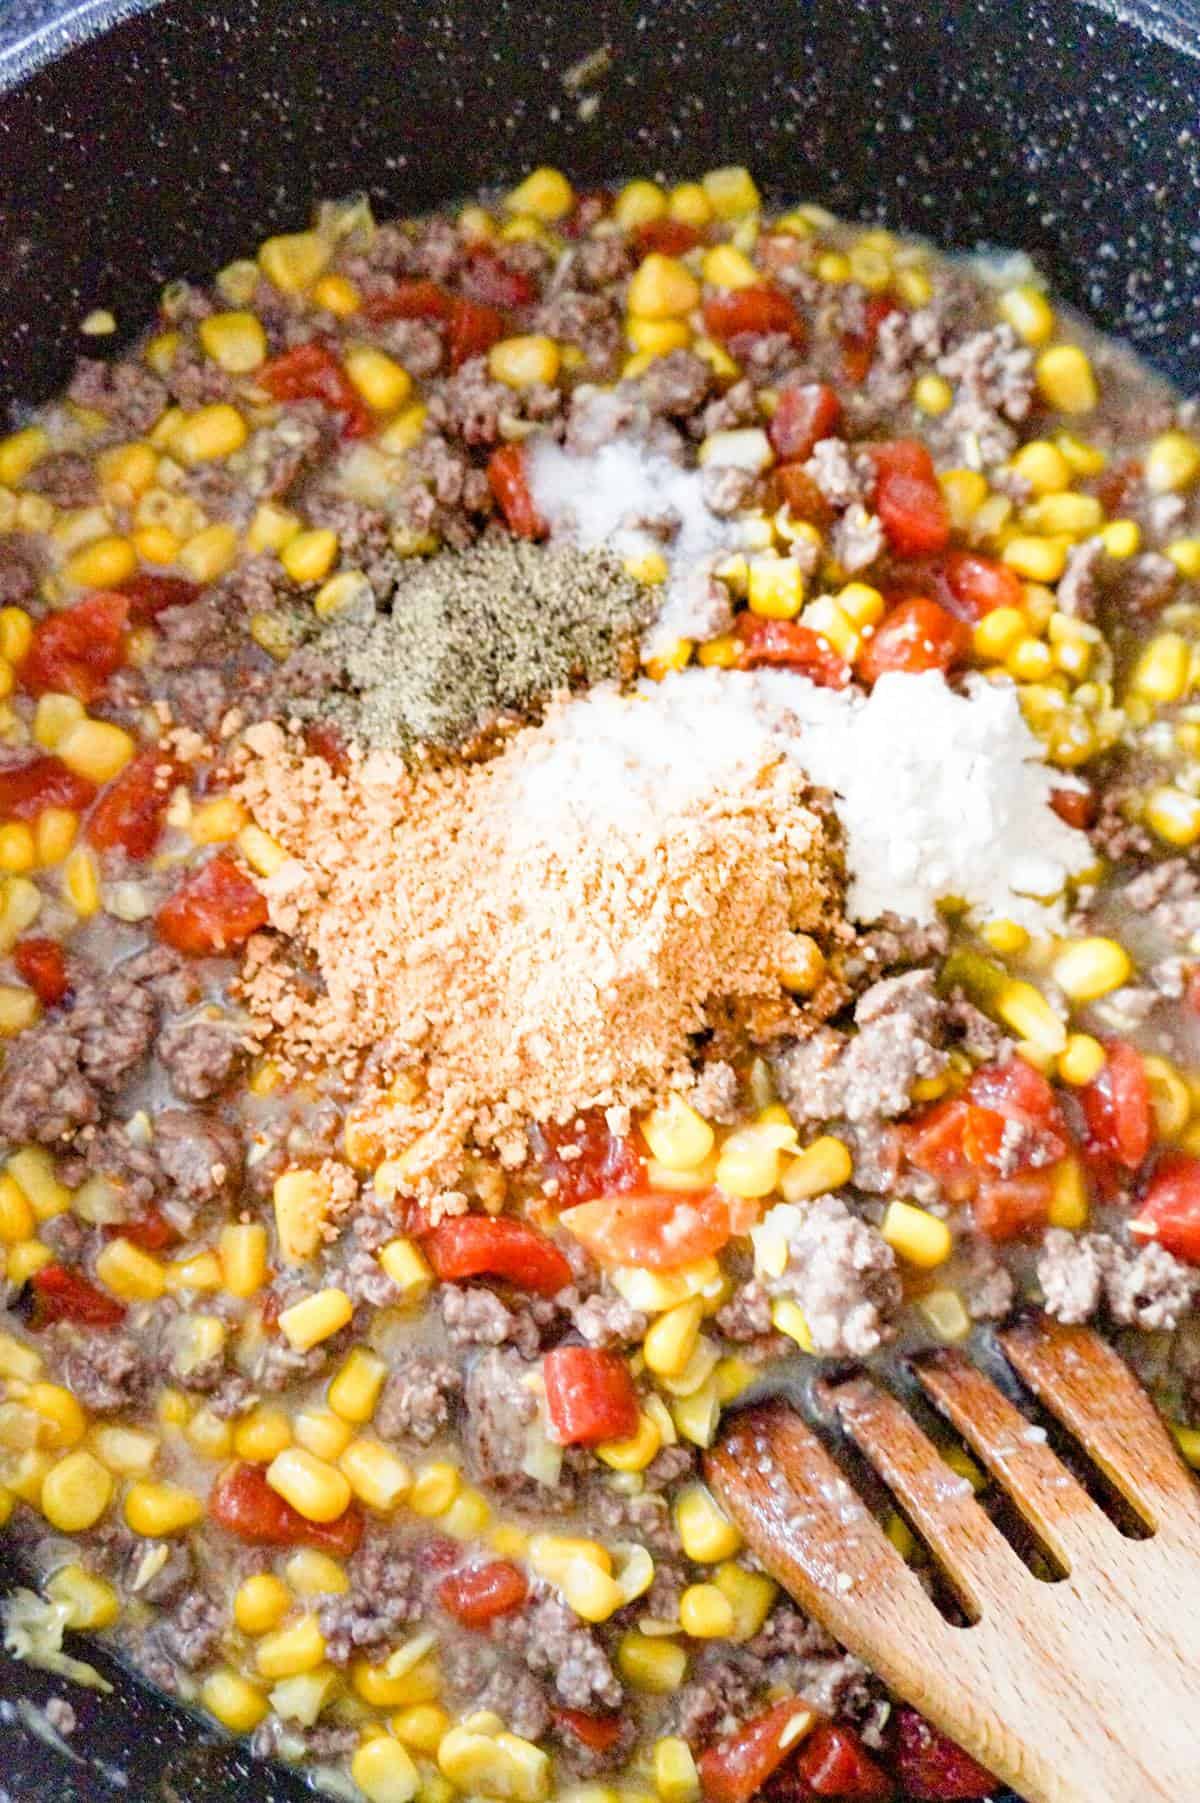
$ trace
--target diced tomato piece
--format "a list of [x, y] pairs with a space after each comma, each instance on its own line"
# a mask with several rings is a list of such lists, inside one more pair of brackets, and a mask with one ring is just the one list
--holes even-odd
[[785, 387], [780, 390], [776, 409], [767, 428], [770, 441], [780, 460], [802, 462], [810, 456], [816, 443], [835, 434], [841, 419], [842, 407], [836, 391], [825, 383], [808, 383]]
[[71, 771], [60, 759], [52, 755], [35, 753], [21, 762], [0, 767], [0, 817], [29, 820], [35, 818], [43, 809], [54, 807], [80, 812], [88, 806], [96, 794], [96, 785]]
[[345, 776], [350, 768], [349, 750], [346, 741], [337, 727], [323, 721], [312, 721], [305, 726], [303, 736], [305, 748], [310, 755], [319, 757], [328, 764], [336, 775]]
[[484, 1628], [493, 1620], [512, 1613], [523, 1605], [528, 1594], [528, 1583], [520, 1568], [505, 1560], [496, 1561], [447, 1576], [438, 1585], [438, 1600], [443, 1608], [465, 1626], [472, 1629]]
[[275, 357], [262, 366], [256, 374], [256, 382], [279, 402], [314, 399], [341, 418], [340, 436], [348, 440], [366, 436], [373, 428], [372, 416], [333, 350], [319, 339], [313, 339]]
[[1050, 806], [1064, 823], [1080, 830], [1087, 830], [1094, 824], [1097, 812], [1096, 796], [1090, 786], [1086, 784], [1078, 789], [1054, 788], [1050, 795]]
[[247, 872], [229, 855], [220, 853], [184, 880], [159, 908], [154, 921], [160, 938], [180, 952], [196, 956], [220, 954], [235, 949], [268, 921], [267, 902]]
[[1180, 1151], [1169, 1151], [1159, 1159], [1144, 1193], [1139, 1211], [1129, 1223], [1130, 1233], [1140, 1240], [1156, 1240], [1168, 1251], [1188, 1264], [1200, 1265], [1200, 1158]]
[[637, 1397], [627, 1364], [617, 1353], [584, 1346], [563, 1346], [552, 1349], [543, 1358], [542, 1371], [551, 1439], [562, 1445], [591, 1445], [630, 1438], [637, 1432], [639, 1416]]
[[67, 1322], [103, 1329], [118, 1326], [126, 1318], [124, 1305], [98, 1288], [77, 1272], [59, 1263], [51, 1263], [34, 1272], [30, 1280], [34, 1297], [33, 1325], [39, 1329], [57, 1322]]
[[[976, 1200], [976, 1223], [995, 1238], [1009, 1237], [1044, 1218], [1052, 1183], [1048, 1168], [1068, 1153], [1071, 1138], [1056, 1094], [1044, 1077], [1018, 1057], [977, 1070], [963, 1094], [934, 1104], [903, 1130], [908, 1160], [937, 1178], [950, 1201]], [[1017, 1171], [1004, 1180], [998, 1177], [1002, 1153], [1018, 1160]], [[1023, 1131], [1016, 1147], [1005, 1147], [1006, 1128], [1015, 1122]]]
[[994, 1241], [1005, 1241], [1042, 1228], [1047, 1224], [1054, 1187], [1052, 1172], [1031, 1170], [1005, 1178], [985, 1178], [979, 1184], [973, 1205], [973, 1219], [978, 1230]]
[[965, 1803], [969, 1800], [991, 1798], [1001, 1790], [998, 1780], [957, 1745], [912, 1708], [902, 1705], [898, 1710], [897, 1769], [905, 1794], [924, 1803]]
[[1145, 1068], [1137, 1049], [1122, 1040], [1110, 1040], [1105, 1044], [1106, 1062], [1103, 1071], [1079, 1093], [1088, 1133], [1088, 1150], [1113, 1158], [1127, 1170], [1136, 1170], [1147, 1156], [1153, 1135], [1153, 1114]]
[[890, 441], [869, 448], [877, 473], [875, 507], [893, 550], [904, 556], [919, 556], [943, 550], [949, 539], [950, 525], [946, 503], [938, 483], [929, 449], [917, 440]]
[[468, 299], [490, 308], [518, 309], [532, 304], [538, 297], [537, 284], [530, 275], [512, 267], [493, 250], [483, 245], [471, 250], [461, 277], [461, 286]]
[[153, 748], [137, 756], [102, 793], [89, 818], [85, 829], [88, 842], [100, 851], [120, 847], [136, 860], [148, 857], [157, 845], [163, 829], [172, 789], [179, 776], [179, 769], [172, 758]]
[[375, 324], [401, 319], [449, 320], [453, 307], [453, 296], [437, 283], [427, 279], [401, 281], [393, 291], [366, 295], [361, 309], [363, 317]]
[[798, 1699], [786, 1699], [773, 1705], [707, 1749], [698, 1762], [701, 1791], [706, 1803], [749, 1803], [793, 1751], [796, 1719], [809, 1715], [805, 1704]]
[[950, 1199], [956, 1201], [969, 1200], [976, 1186], [977, 1175], [973, 1157], [968, 1153], [967, 1140], [972, 1111], [970, 1104], [957, 1096], [934, 1103], [917, 1118], [902, 1128], [906, 1154], [910, 1162], [935, 1177]]
[[126, 630], [131, 605], [126, 595], [101, 591], [87, 597], [73, 606], [42, 619], [34, 629], [30, 647], [19, 667], [20, 682], [30, 694], [68, 693], [87, 705], [100, 694], [107, 680], [124, 663]]
[[846, 1726], [826, 1722], [819, 1724], [800, 1748], [795, 1761], [796, 1774], [805, 1781], [815, 1797], [836, 1798], [846, 1803], [865, 1803], [892, 1798], [893, 1782], [867, 1752], [859, 1736]]
[[352, 1555], [361, 1540], [364, 1523], [359, 1506], [352, 1501], [341, 1515], [326, 1523], [310, 1522], [272, 1489], [261, 1466], [243, 1462], [230, 1466], [217, 1481], [210, 1494], [209, 1511], [211, 1519], [248, 1545], [276, 1547], [306, 1545], [344, 1559]]
[[560, 1250], [543, 1234], [526, 1223], [506, 1217], [467, 1214], [444, 1218], [421, 1241], [439, 1280], [453, 1282], [476, 1276], [498, 1277], [537, 1294], [551, 1297], [572, 1281], [571, 1267]]
[[595, 1715], [581, 1709], [558, 1707], [553, 1710], [554, 1721], [561, 1730], [565, 1730], [578, 1742], [592, 1752], [603, 1754], [612, 1750], [621, 1739], [624, 1727], [624, 1718], [618, 1714]]
[[179, 577], [143, 572], [136, 575], [123, 584], [120, 591], [130, 603], [130, 619], [137, 624], [151, 623], [161, 613], [170, 608], [192, 604], [202, 592], [200, 585]]
[[638, 1188], [644, 1183], [644, 1160], [633, 1138], [614, 1136], [601, 1112], [595, 1109], [579, 1116], [567, 1126], [545, 1125], [540, 1130], [545, 1147], [543, 1162], [545, 1177], [555, 1183], [554, 1199], [560, 1210], [592, 1199]]
[[132, 1220], [104, 1228], [107, 1238], [124, 1237], [146, 1251], [156, 1253], [178, 1243], [181, 1236], [159, 1209], [150, 1207]]
[[705, 329], [711, 337], [724, 341], [742, 335], [786, 334], [799, 344], [805, 337], [804, 327], [789, 296], [781, 290], [764, 285], [726, 291], [711, 296], [702, 304]]
[[12, 953], [15, 967], [23, 982], [31, 988], [44, 1006], [51, 1007], [60, 1002], [69, 991], [70, 983], [67, 971], [64, 948], [60, 942], [50, 937], [33, 936], [19, 940]]
[[857, 672], [865, 683], [872, 686], [883, 674], [891, 672], [916, 673], [932, 670], [949, 670], [964, 659], [970, 647], [970, 632], [966, 625], [935, 602], [922, 596], [902, 601], [891, 609], [864, 644], [857, 660]]
[[489, 485], [510, 529], [516, 536], [529, 539], [540, 539], [547, 536], [548, 528], [537, 508], [529, 488], [524, 448], [519, 442], [502, 446], [492, 453], [487, 466]]
[[[1044, 1076], [1022, 1058], [1014, 1056], [1002, 1062], [980, 1067], [971, 1078], [965, 1093], [976, 1109], [993, 1111], [1006, 1121], [1018, 1123], [1025, 1132], [1024, 1157], [1027, 1163], [1041, 1167], [1064, 1156], [1069, 1149], [1070, 1136], [1057, 1094]], [[994, 1161], [994, 1151], [975, 1161], [981, 1163]]]
[[495, 308], [464, 299], [455, 299], [447, 329], [447, 346], [451, 370], [457, 370], [468, 360], [485, 354], [505, 335], [506, 327], [503, 315]]
[[824, 527], [832, 517], [832, 509], [813, 477], [809, 475], [802, 463], [780, 463], [770, 472], [769, 481], [794, 518]]
[[887, 295], [874, 295], [867, 301], [864, 311], [864, 322], [862, 331], [844, 334], [841, 343], [843, 376], [846, 381], [856, 385], [865, 380], [874, 357], [880, 327], [887, 315], [900, 310], [898, 301]]
[[675, 257], [681, 257], [704, 241], [703, 233], [695, 227], [685, 222], [664, 217], [646, 222], [637, 227], [634, 234], [638, 247], [643, 254], [654, 253]]
[[749, 669], [767, 666], [793, 669], [807, 676], [815, 685], [841, 690], [850, 682], [850, 666], [818, 633], [794, 620], [775, 620], [746, 611], [738, 615], [734, 624], [734, 632], [739, 642], [739, 667]]
[[560, 1215], [561, 1224], [605, 1266], [634, 1265], [657, 1271], [669, 1271], [711, 1255], [725, 1246], [734, 1231], [728, 1203], [716, 1190], [696, 1194], [641, 1191], [608, 1196], [571, 1207]]
[[973, 551], [951, 550], [942, 559], [941, 573], [954, 609], [965, 619], [973, 623], [999, 607], [1021, 608], [1023, 596], [1022, 585], [1015, 571], [998, 560]]

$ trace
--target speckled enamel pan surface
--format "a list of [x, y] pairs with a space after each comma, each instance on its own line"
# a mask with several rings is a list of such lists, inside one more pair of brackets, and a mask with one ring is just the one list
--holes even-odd
[[[1082, 0], [799, 0], [777, 5], [731, 0], [591, 0], [535, 9], [507, 0], [392, 5], [391, 0], [86, 0], [0, 0], [0, 411], [50, 394], [67, 376], [84, 314], [106, 305], [130, 334], [148, 319], [163, 279], [207, 274], [269, 231], [305, 224], [315, 197], [367, 190], [381, 213], [416, 211], [549, 160], [587, 186], [633, 170], [682, 174], [732, 160], [749, 162], [767, 188], [964, 247], [987, 243], [1029, 250], [1061, 291], [1191, 390], [1200, 389], [1200, 0], [1105, 9]], [[24, 1706], [62, 1689], [42, 1675], [0, 1660], [0, 1801], [216, 1803], [314, 1794], [222, 1744], [197, 1721], [101, 1659], [115, 1695], [71, 1694], [80, 1719], [69, 1759], [22, 1726]], [[603, 45], [611, 51], [605, 76], [581, 92], [562, 73]], [[14, 1568], [0, 1559], [0, 1582], [15, 1582]]]

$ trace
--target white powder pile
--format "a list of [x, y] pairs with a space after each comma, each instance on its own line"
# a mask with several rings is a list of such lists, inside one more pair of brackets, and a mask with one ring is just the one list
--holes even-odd
[[528, 759], [508, 815], [514, 842], [556, 831], [564, 838], [616, 832], [626, 839], [651, 838], [656, 817], [686, 809], [719, 788], [746, 781], [784, 755], [834, 795], [846, 836], [851, 918], [867, 923], [887, 911], [928, 921], [941, 901], [960, 900], [984, 918], [1007, 917], [1044, 931], [1061, 919], [1061, 894], [1068, 880], [1094, 861], [1086, 837], [1060, 820], [1049, 805], [1050, 792], [1070, 782], [1045, 764], [1012, 688], [975, 681], [959, 696], [938, 673], [884, 676], [869, 696], [821, 689], [791, 671], [739, 673], [692, 668], [626, 696], [602, 687], [561, 710], [545, 730], [535, 758]]

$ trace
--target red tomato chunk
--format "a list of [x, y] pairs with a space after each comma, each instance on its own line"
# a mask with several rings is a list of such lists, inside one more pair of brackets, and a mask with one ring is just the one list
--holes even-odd
[[870, 686], [887, 672], [917, 673], [930, 670], [948, 670], [964, 659], [970, 647], [970, 633], [965, 624], [931, 599], [918, 597], [902, 601], [888, 613], [870, 638], [866, 640], [857, 661], [858, 675]]
[[57, 1322], [68, 1322], [102, 1329], [118, 1326], [125, 1318], [125, 1307], [76, 1272], [60, 1264], [51, 1263], [36, 1271], [30, 1279], [34, 1297], [34, 1325], [39, 1329]]
[[545, 1125], [540, 1131], [546, 1147], [543, 1163], [546, 1178], [555, 1182], [555, 1202], [560, 1209], [596, 1198], [639, 1188], [644, 1182], [644, 1160], [634, 1139], [614, 1137], [599, 1110], [580, 1115], [569, 1126]]
[[810, 1713], [800, 1699], [786, 1699], [775, 1704], [705, 1751], [697, 1763], [702, 1794], [707, 1803], [748, 1803], [789, 1756], [797, 1744], [798, 1719], [801, 1733]]
[[124, 1237], [147, 1252], [156, 1253], [178, 1243], [181, 1236], [158, 1208], [150, 1207], [141, 1214], [126, 1222], [103, 1229], [107, 1237]]
[[795, 621], [770, 619], [744, 611], [736, 617], [734, 631], [740, 643], [739, 663], [741, 668], [778, 667], [793, 669], [805, 675], [816, 685], [838, 689], [846, 687], [850, 680], [850, 667], [819, 634]]
[[180, 952], [193, 956], [214, 955], [239, 947], [250, 935], [268, 922], [267, 902], [246, 871], [227, 854], [219, 854], [183, 881], [160, 907], [154, 919], [160, 939]]
[[57, 807], [79, 812], [89, 805], [96, 793], [96, 785], [74, 773], [58, 758], [49, 754], [34, 754], [23, 762], [0, 768], [0, 817], [32, 820], [46, 808]]
[[1147, 1157], [1153, 1136], [1153, 1117], [1149, 1087], [1141, 1057], [1133, 1046], [1121, 1040], [1107, 1042], [1105, 1069], [1080, 1093], [1088, 1134], [1087, 1151], [1111, 1158], [1128, 1170], [1136, 1170]]
[[178, 765], [159, 750], [149, 750], [136, 757], [101, 795], [88, 820], [85, 831], [89, 843], [99, 850], [120, 848], [136, 859], [145, 859], [155, 850], [163, 830], [172, 788], [179, 775]]
[[943, 550], [949, 540], [949, 516], [928, 448], [917, 440], [896, 440], [870, 448], [877, 472], [875, 507], [893, 550], [904, 556], [918, 556]]
[[364, 299], [362, 310], [364, 318], [376, 323], [399, 319], [449, 320], [453, 307], [453, 297], [437, 283], [426, 278], [400, 282], [393, 290], [370, 295]]
[[506, 326], [503, 314], [494, 307], [456, 298], [448, 321], [446, 339], [451, 370], [457, 370], [470, 359], [484, 355], [496, 343], [505, 336]]
[[31, 988], [44, 1006], [51, 1007], [63, 1000], [70, 988], [64, 949], [60, 942], [48, 937], [33, 936], [19, 941], [13, 951], [14, 965], [23, 982]]
[[776, 409], [768, 425], [768, 437], [779, 458], [785, 462], [802, 462], [810, 456], [816, 443], [836, 433], [841, 420], [842, 408], [837, 392], [826, 384], [813, 383], [782, 388]]
[[554, 1720], [560, 1731], [564, 1730], [590, 1751], [601, 1753], [609, 1752], [621, 1740], [625, 1720], [618, 1714], [594, 1715], [580, 1709], [561, 1707], [553, 1711]]
[[528, 1586], [524, 1573], [508, 1561], [499, 1560], [443, 1578], [438, 1587], [438, 1600], [443, 1608], [465, 1626], [472, 1629], [484, 1628], [493, 1620], [512, 1613], [522, 1606], [528, 1594]]
[[1001, 606], [1021, 609], [1023, 600], [1022, 585], [1015, 571], [997, 560], [976, 552], [950, 551], [944, 558], [941, 569], [945, 585], [955, 609], [968, 621], [975, 622]]
[[667, 218], [662, 218], [645, 222], [636, 228], [635, 235], [639, 248], [644, 254], [652, 252], [668, 256], [681, 257], [704, 241], [701, 231], [686, 222]]
[[561, 1214], [562, 1225], [592, 1253], [599, 1263], [609, 1266], [636, 1265], [657, 1271], [670, 1271], [712, 1255], [727, 1243], [734, 1229], [728, 1201], [716, 1191], [684, 1195], [644, 1191], [604, 1197], [572, 1207]]
[[1159, 1160], [1144, 1194], [1139, 1212], [1130, 1222], [1130, 1234], [1141, 1240], [1156, 1240], [1168, 1251], [1188, 1264], [1200, 1265], [1200, 1159], [1188, 1153], [1171, 1151]]
[[341, 438], [353, 439], [367, 435], [372, 429], [373, 421], [369, 410], [350, 381], [340, 360], [326, 344], [314, 339], [285, 352], [266, 363], [257, 373], [256, 382], [279, 402], [314, 399], [341, 418]]
[[892, 1798], [893, 1782], [867, 1752], [857, 1734], [845, 1726], [822, 1722], [797, 1753], [794, 1770], [816, 1798], [839, 1798], [845, 1803], [865, 1803]]
[[789, 336], [797, 343], [802, 343], [805, 335], [804, 327], [789, 296], [777, 289], [761, 286], [724, 292], [710, 297], [703, 304], [704, 325], [710, 336], [723, 341], [743, 335], [761, 335], [779, 333]]
[[897, 1770], [906, 1795], [925, 1803], [963, 1803], [996, 1795], [1001, 1787], [995, 1777], [912, 1708], [901, 1706], [897, 1713], [898, 1727]]
[[28, 651], [19, 667], [20, 682], [30, 694], [67, 693], [87, 705], [101, 693], [108, 678], [124, 663], [126, 630], [131, 604], [124, 594], [99, 592], [37, 623]]
[[874, 295], [866, 303], [862, 330], [844, 335], [842, 342], [842, 372], [846, 381], [856, 385], [864, 381], [871, 368], [882, 323], [890, 314], [901, 310], [898, 303], [888, 295]]
[[463, 290], [469, 300], [490, 308], [517, 309], [530, 305], [537, 299], [537, 285], [529, 275], [508, 265], [497, 253], [481, 245], [470, 252], [461, 280]]
[[353, 1501], [339, 1517], [325, 1524], [308, 1521], [271, 1488], [261, 1467], [243, 1462], [229, 1467], [215, 1483], [209, 1499], [210, 1518], [247, 1545], [278, 1547], [306, 1545], [338, 1557], [348, 1557], [356, 1550], [363, 1532], [363, 1516]]
[[537, 508], [529, 488], [523, 447], [519, 444], [509, 444], [499, 448], [491, 455], [487, 467], [489, 485], [509, 527], [515, 536], [534, 540], [547, 537], [548, 527]]
[[441, 1220], [421, 1242], [440, 1281], [455, 1282], [478, 1275], [502, 1278], [539, 1295], [552, 1296], [572, 1281], [572, 1272], [566, 1258], [548, 1238], [529, 1225], [509, 1218], [467, 1214]]
[[627, 1365], [616, 1353], [580, 1346], [557, 1347], [544, 1356], [542, 1368], [551, 1438], [563, 1445], [595, 1445], [605, 1441], [630, 1439], [637, 1431], [639, 1415], [636, 1393]]
[[[938, 1102], [904, 1130], [908, 1160], [937, 1178], [949, 1200], [974, 1203], [976, 1227], [993, 1239], [1006, 1239], [1045, 1223], [1053, 1188], [1053, 1166], [1070, 1151], [1070, 1135], [1056, 1094], [1045, 1078], [1017, 1056], [1002, 1064], [980, 1067], [961, 1096]], [[1014, 1168], [1000, 1176], [1001, 1160]]]

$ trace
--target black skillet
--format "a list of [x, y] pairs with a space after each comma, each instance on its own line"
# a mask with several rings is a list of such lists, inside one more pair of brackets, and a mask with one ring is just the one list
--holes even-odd
[[[87, 311], [108, 306], [131, 333], [149, 318], [164, 278], [206, 275], [270, 231], [305, 225], [314, 197], [367, 190], [380, 213], [420, 211], [478, 186], [511, 180], [539, 161], [563, 165], [583, 187], [649, 169], [677, 175], [746, 160], [767, 188], [964, 247], [982, 242], [1028, 249], [1062, 292], [1192, 391], [1200, 388], [1200, 0], [1101, 8], [1079, 0], [943, 0], [653, 1], [519, 6], [511, 0], [448, 0], [429, 5], [360, 0], [0, 0], [0, 428], [10, 404], [47, 397], [66, 379]], [[80, 1718], [73, 1764], [4, 1718], [16, 1697], [44, 1698], [64, 1687], [0, 1659], [0, 1803], [112, 1803], [121, 1798], [203, 1803], [312, 1796], [302, 1785], [231, 1750], [189, 1715], [106, 1663], [116, 1693], [107, 1699], [72, 1693]], [[563, 72], [608, 45], [608, 73], [582, 92], [563, 84]], [[0, 1544], [0, 1586], [15, 1581]]]

